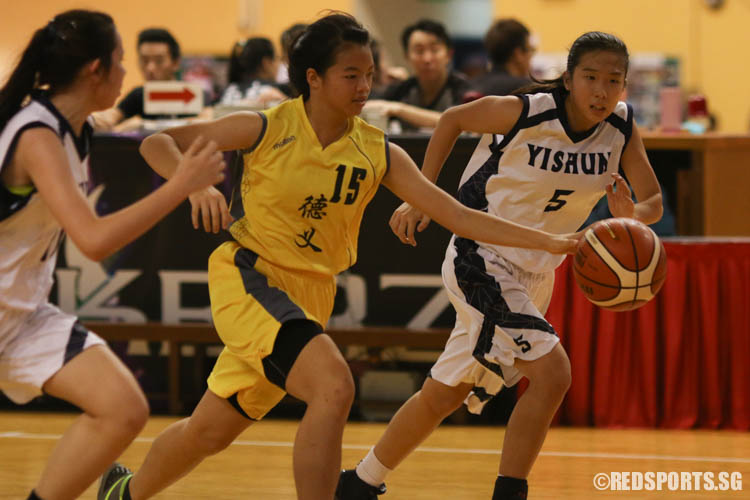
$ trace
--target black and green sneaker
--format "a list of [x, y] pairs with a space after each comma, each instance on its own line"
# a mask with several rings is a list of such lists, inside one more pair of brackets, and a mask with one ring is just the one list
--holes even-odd
[[116, 462], [115, 461], [103, 475], [101, 479], [99, 490], [97, 494], [97, 500], [122, 500], [127, 485], [133, 475], [131, 471], [126, 467]]
[[337, 500], [377, 500], [377, 496], [385, 494], [386, 490], [385, 484], [382, 484], [378, 487], [372, 486], [361, 480], [354, 469], [341, 471], [334, 499]]

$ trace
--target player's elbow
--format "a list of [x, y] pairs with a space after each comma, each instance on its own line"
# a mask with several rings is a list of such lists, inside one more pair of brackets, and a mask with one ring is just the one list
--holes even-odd
[[78, 237], [72, 236], [73, 242], [82, 254], [89, 259], [93, 261], [100, 261], [108, 257], [116, 250], [106, 238], [97, 236]]
[[109, 256], [112, 253], [111, 250], [100, 245], [85, 245], [83, 246], [79, 246], [79, 250], [89, 259], [97, 262], [102, 260]]
[[144, 159], [148, 159], [151, 153], [155, 148], [159, 140], [158, 135], [160, 134], [154, 134], [149, 136], [142, 140], [139, 147], [139, 152]]

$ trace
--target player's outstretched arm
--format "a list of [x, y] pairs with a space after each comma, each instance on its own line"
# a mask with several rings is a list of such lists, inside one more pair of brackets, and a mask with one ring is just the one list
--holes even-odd
[[[252, 112], [238, 112], [210, 121], [191, 124], [166, 130], [148, 137], [141, 144], [140, 151], [150, 166], [163, 177], [168, 179], [172, 176], [181, 158], [182, 154], [197, 137], [204, 137], [208, 140], [215, 142], [219, 151], [246, 149], [256, 144], [263, 129], [263, 120], [259, 114]], [[206, 232], [218, 232], [221, 228], [226, 229], [232, 220], [223, 194], [211, 185], [203, 189], [190, 194], [189, 198], [192, 208], [191, 216], [193, 227], [198, 230], [201, 221]]]
[[[520, 225], [464, 206], [421, 174], [414, 163], [404, 150], [397, 145], [390, 144], [391, 167], [382, 183], [399, 197], [459, 236], [492, 244], [544, 250], [554, 253], [574, 253], [578, 238], [573, 235], [555, 235]], [[412, 237], [392, 225], [391, 227], [402, 242], [410, 244]]]
[[[502, 97], [490, 96], [462, 105], [450, 108], [442, 114], [428, 144], [421, 172], [431, 182], [435, 182], [459, 135], [465, 131], [480, 133], [491, 133], [504, 134], [511, 130], [518, 120], [523, 108], [523, 102], [518, 97], [506, 96]], [[391, 226], [397, 234], [407, 235], [410, 244], [416, 246], [414, 231], [423, 231], [428, 225], [431, 218], [405, 202], [395, 210], [391, 219]]]
[[224, 164], [222, 155], [217, 151], [215, 144], [204, 139], [197, 140], [190, 146], [181, 160], [174, 176], [159, 189], [135, 203], [114, 213], [101, 217], [91, 208], [72, 175], [65, 152], [58, 137], [52, 130], [45, 128], [34, 128], [21, 133], [14, 161], [20, 162], [21, 169], [28, 173], [34, 185], [64, 230], [86, 256], [94, 260], [101, 260], [147, 231], [172, 210], [192, 192], [222, 181], [224, 177]]

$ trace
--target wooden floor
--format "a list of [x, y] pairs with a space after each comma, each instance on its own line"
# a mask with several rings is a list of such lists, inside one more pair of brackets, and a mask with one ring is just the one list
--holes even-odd
[[[552, 428], [529, 480], [531, 499], [669, 498], [710, 499], [750, 498], [750, 434], [731, 432], [579, 429]], [[226, 451], [204, 462], [191, 474], [155, 498], [162, 499], [239, 499], [278, 500], [295, 498], [291, 467], [291, 445], [296, 429], [296, 421], [268, 420], [252, 426]], [[420, 500], [425, 499], [476, 500], [490, 499], [499, 459], [499, 450], [504, 428], [443, 426], [387, 480], [389, 492], [383, 498], [387, 500]], [[52, 447], [75, 416], [70, 414], [0, 413], [0, 498], [24, 499], [35, 482]], [[597, 491], [593, 485], [594, 475], [613, 471], [740, 472], [747, 483], [742, 491], [660, 491]], [[350, 423], [346, 429], [343, 456], [345, 466], [352, 467], [383, 432], [383, 424]], [[122, 461], [133, 468], [140, 464], [154, 437], [174, 419], [166, 417], [152, 417], [141, 435], [122, 456]], [[82, 498], [94, 499], [96, 490], [93, 485]]]

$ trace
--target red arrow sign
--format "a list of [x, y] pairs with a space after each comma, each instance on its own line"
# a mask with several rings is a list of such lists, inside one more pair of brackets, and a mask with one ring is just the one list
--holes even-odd
[[196, 95], [192, 92], [191, 92], [189, 88], [183, 88], [182, 91], [150, 91], [149, 96], [150, 100], [157, 101], [167, 101], [182, 100], [186, 104], [190, 102]]

